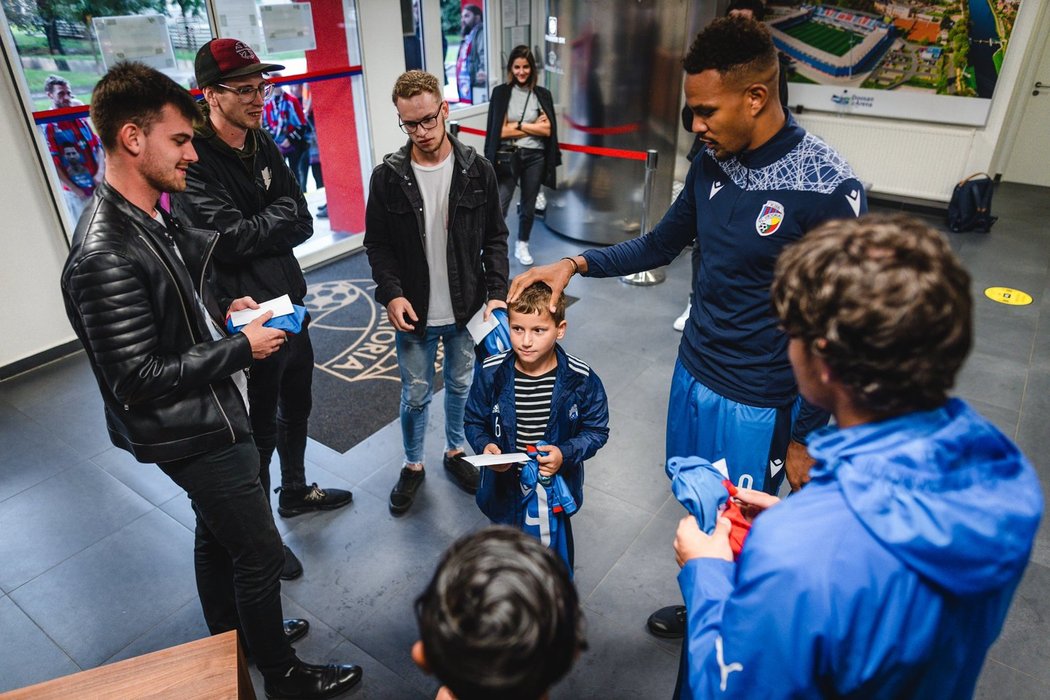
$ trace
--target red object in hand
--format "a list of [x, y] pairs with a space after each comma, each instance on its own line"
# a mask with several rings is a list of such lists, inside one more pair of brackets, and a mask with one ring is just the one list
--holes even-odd
[[728, 480], [723, 480], [723, 484], [730, 496], [722, 516], [730, 520], [732, 526], [729, 537], [729, 543], [734, 556], [734, 560], [738, 560], [748, 533], [752, 524], [745, 518], [738, 505], [731, 499], [736, 496], [737, 488]]

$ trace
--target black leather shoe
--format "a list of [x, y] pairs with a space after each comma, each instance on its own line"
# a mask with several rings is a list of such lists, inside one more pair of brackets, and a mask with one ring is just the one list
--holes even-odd
[[686, 626], [686, 607], [679, 605], [673, 605], [659, 609], [650, 616], [647, 621], [647, 628], [650, 633], [657, 637], [673, 639], [684, 637]]
[[413, 503], [415, 495], [425, 477], [425, 470], [412, 470], [407, 467], [403, 467], [398, 480], [391, 492], [389, 500], [389, 508], [392, 514], [401, 514], [407, 511]]
[[359, 666], [351, 664], [340, 664], [316, 665], [299, 662], [283, 676], [272, 678], [266, 678], [264, 686], [267, 697], [273, 700], [310, 700], [335, 697], [345, 692], [358, 683], [362, 677], [362, 670]]
[[287, 545], [283, 545], [284, 553], [284, 563], [282, 571], [280, 575], [280, 580], [293, 580], [299, 578], [303, 573], [303, 567], [300, 561]]
[[303, 637], [308, 633], [310, 626], [309, 622], [304, 619], [285, 619], [283, 622], [283, 628], [285, 636], [290, 644]]
[[279, 489], [279, 497], [278, 512], [281, 517], [289, 518], [313, 511], [333, 510], [349, 504], [352, 500], [352, 492], [340, 489], [321, 489], [317, 484], [313, 483], [301, 489], [292, 490], [288, 489]]
[[480, 473], [478, 468], [468, 462], [465, 458], [465, 454], [461, 452], [450, 456], [446, 455], [443, 461], [444, 467], [449, 473], [460, 488], [470, 494], [476, 494], [478, 490], [480, 481]]

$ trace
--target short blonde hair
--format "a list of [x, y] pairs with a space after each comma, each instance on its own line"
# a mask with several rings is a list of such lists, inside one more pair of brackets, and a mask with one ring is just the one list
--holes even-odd
[[392, 101], [396, 106], [398, 99], [409, 99], [424, 93], [431, 93], [440, 103], [443, 99], [441, 89], [437, 78], [432, 74], [419, 70], [411, 70], [402, 74], [395, 83], [392, 93]]

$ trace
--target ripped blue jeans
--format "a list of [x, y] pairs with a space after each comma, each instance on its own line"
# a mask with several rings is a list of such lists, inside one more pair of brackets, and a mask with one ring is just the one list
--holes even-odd
[[455, 325], [428, 326], [424, 337], [398, 331], [395, 339], [401, 380], [400, 417], [406, 463], [424, 463], [424, 439], [427, 427], [428, 409], [432, 397], [439, 338], [442, 342], [444, 355], [442, 368], [445, 391], [445, 451], [463, 448], [466, 443], [464, 432], [464, 411], [471, 383], [475, 353], [473, 340], [466, 329], [457, 329]]

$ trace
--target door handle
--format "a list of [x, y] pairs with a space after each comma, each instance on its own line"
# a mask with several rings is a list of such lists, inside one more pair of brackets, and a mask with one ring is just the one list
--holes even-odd
[[1038, 96], [1040, 93], [1040, 89], [1050, 89], [1050, 84], [1045, 84], [1040, 81], [1036, 81], [1033, 88], [1035, 88], [1032, 92], [1032, 96]]

